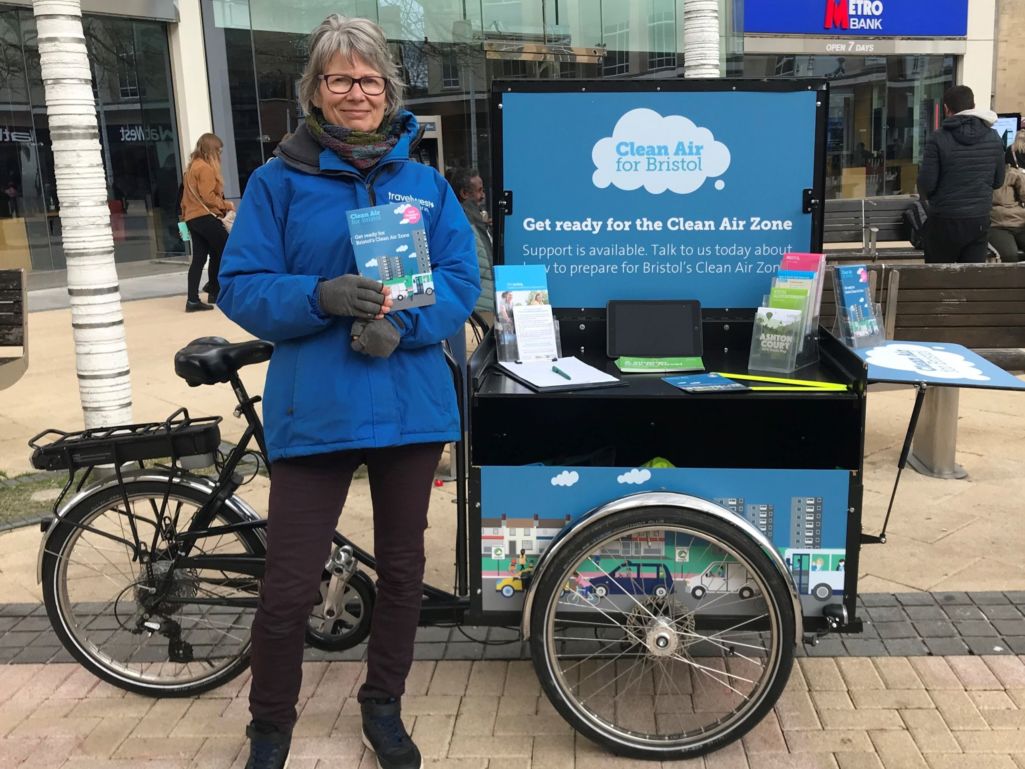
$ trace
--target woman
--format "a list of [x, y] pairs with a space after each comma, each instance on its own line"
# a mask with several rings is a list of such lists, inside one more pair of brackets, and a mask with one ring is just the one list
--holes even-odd
[[[1001, 262], [1010, 263], [1019, 261], [1019, 251], [1025, 251], [1025, 195], [1025, 171], [1020, 170], [1012, 164], [1008, 164], [1003, 185], [993, 192], [993, 204], [990, 216], [991, 225], [988, 236], [989, 242], [999, 253]], [[1020, 131], [1013, 145], [1008, 151], [1008, 157], [1019, 143], [1019, 138], [1025, 139], [1025, 135]], [[1025, 146], [1018, 150], [1021, 158], [1025, 161]]]
[[[443, 444], [460, 438], [454, 385], [440, 343], [464, 326], [480, 290], [473, 235], [452, 189], [434, 169], [408, 159], [420, 133], [415, 117], [401, 108], [401, 86], [381, 28], [370, 21], [331, 15], [311, 34], [309, 62], [300, 83], [300, 97], [308, 119], [249, 180], [222, 266], [219, 306], [233, 320], [256, 336], [276, 342], [264, 393], [264, 416], [272, 473], [269, 507], [267, 566], [253, 628], [249, 769], [279, 769], [287, 758], [301, 676], [305, 624], [331, 548], [331, 537], [356, 467], [367, 464], [374, 512], [374, 551], [378, 561], [378, 590], [369, 644], [366, 680], [359, 690], [364, 742], [374, 750], [381, 769], [417, 768], [421, 757], [402, 724], [400, 702], [410, 665], [421, 604], [425, 531], [430, 491]], [[383, 284], [358, 276], [345, 213], [353, 209], [413, 199], [422, 210], [437, 299], [433, 305], [394, 312]]]
[[183, 217], [188, 227], [193, 247], [192, 260], [188, 275], [186, 312], [213, 310], [212, 305], [202, 302], [199, 295], [203, 267], [209, 255], [207, 292], [210, 303], [217, 302], [219, 288], [218, 274], [227, 236], [224, 220], [234, 216], [234, 205], [225, 200], [220, 161], [223, 143], [215, 134], [205, 133], [198, 140], [184, 176], [182, 196]]

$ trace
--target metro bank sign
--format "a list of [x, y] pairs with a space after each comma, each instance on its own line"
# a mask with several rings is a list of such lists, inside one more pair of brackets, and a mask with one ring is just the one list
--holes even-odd
[[967, 33], [968, 0], [744, 0], [744, 30], [746, 34], [894, 37], [965, 37]]
[[828, 30], [836, 29], [849, 30], [869, 29], [883, 32], [883, 19], [884, 5], [882, 0], [825, 0], [826, 6], [824, 28]]

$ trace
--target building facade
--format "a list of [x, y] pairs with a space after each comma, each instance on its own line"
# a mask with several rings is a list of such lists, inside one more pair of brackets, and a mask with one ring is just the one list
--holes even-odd
[[994, 79], [994, 108], [999, 112], [1015, 112], [1025, 114], [1025, 49], [1019, 36], [1025, 27], [1025, 4], [1019, 0], [998, 0], [997, 9]]
[[[223, 168], [227, 197], [240, 198], [250, 173], [271, 157], [278, 142], [304, 120], [296, 95], [309, 33], [329, 12], [372, 18], [384, 28], [406, 84], [406, 104], [430, 128], [416, 159], [440, 167], [477, 166], [487, 186], [491, 176], [488, 92], [494, 79], [658, 79], [684, 76], [683, 0], [273, 0], [81, 0], [96, 89], [98, 120], [118, 262], [185, 254], [175, 230], [178, 185], [188, 154], [201, 134], [212, 130], [224, 141]], [[917, 0], [720, 0], [721, 70], [728, 77], [827, 77], [832, 84], [828, 132], [827, 189], [830, 197], [858, 197], [913, 192], [925, 137], [939, 124], [943, 90], [959, 81], [973, 86], [980, 106], [990, 105], [995, 83], [1021, 82], [1012, 53], [999, 68], [994, 65], [996, 10], [1022, 17], [1019, 0], [931, 0], [927, 15]], [[63, 268], [64, 260], [31, 0], [0, 0], [0, 186], [0, 265], [42, 270]], [[752, 140], [757, 142], [757, 116], [752, 116]], [[1004, 31], [1010, 51], [1015, 28]], [[1008, 85], [1008, 100], [1019, 101]]]
[[[83, 23], [92, 70], [102, 157], [108, 183], [108, 200], [117, 261], [150, 259], [163, 254], [184, 254], [184, 247], [176, 235], [178, 185], [181, 177], [181, 157], [168, 34], [179, 19], [172, 0], [84, 0]], [[60, 219], [35, 23], [30, 1], [0, 2], [0, 184], [5, 194], [0, 198], [0, 266], [44, 271], [65, 267]]]
[[914, 193], [926, 138], [942, 121], [942, 93], [957, 82], [973, 87], [978, 107], [990, 108], [993, 83], [995, 0], [932, 0], [927, 5], [915, 0], [744, 0], [744, 75], [748, 77], [813, 77], [831, 80], [827, 143], [826, 192], [830, 199]]

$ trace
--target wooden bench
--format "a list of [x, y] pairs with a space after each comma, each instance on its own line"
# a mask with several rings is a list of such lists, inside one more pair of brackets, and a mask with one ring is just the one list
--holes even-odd
[[[882, 318], [887, 338], [911, 341], [956, 343], [971, 349], [992, 362], [1010, 371], [1025, 371], [1025, 264], [879, 264], [867, 265], [882, 312]], [[934, 387], [928, 390], [910, 462], [920, 472], [938, 477], [962, 477], [965, 473], [955, 462], [958, 388]], [[830, 280], [824, 286], [821, 323], [827, 328], [832, 328], [836, 309]]]
[[0, 390], [13, 385], [26, 372], [28, 363], [27, 328], [26, 316], [27, 308], [26, 286], [23, 270], [19, 269], [0, 270]]
[[[825, 204], [823, 234], [830, 261], [859, 261], [874, 262], [880, 259], [891, 260], [922, 259], [922, 251], [911, 246], [879, 249], [877, 244], [881, 242], [903, 242], [909, 239], [908, 227], [904, 219], [905, 212], [918, 199], [917, 195], [899, 195], [854, 199], [827, 200]], [[861, 249], [844, 250], [828, 249], [830, 243], [858, 243], [862, 244]]]

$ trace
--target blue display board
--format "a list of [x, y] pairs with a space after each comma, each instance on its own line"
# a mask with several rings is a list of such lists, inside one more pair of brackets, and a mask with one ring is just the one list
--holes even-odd
[[495, 183], [512, 201], [512, 213], [504, 218], [499, 261], [509, 264], [541, 264], [546, 267], [552, 305], [557, 308], [603, 308], [609, 299], [698, 299], [704, 307], [758, 307], [784, 252], [813, 250], [815, 242], [813, 215], [804, 211], [804, 190], [821, 189], [821, 149], [825, 137], [826, 83], [769, 84], [732, 81], [688, 87], [683, 81], [669, 84], [623, 84], [624, 91], [593, 91], [564, 83], [561, 90], [530, 91], [530, 84], [496, 84], [502, 165]]
[[961, 345], [949, 343], [895, 341], [873, 347], [857, 349], [853, 351], [868, 364], [868, 382], [900, 382], [987, 389], [1025, 390], [1024, 382]]
[[822, 36], [859, 36], [882, 37], [887, 36], [964, 37], [967, 33], [968, 0], [854, 0], [744, 0], [744, 33], [817, 35]]

